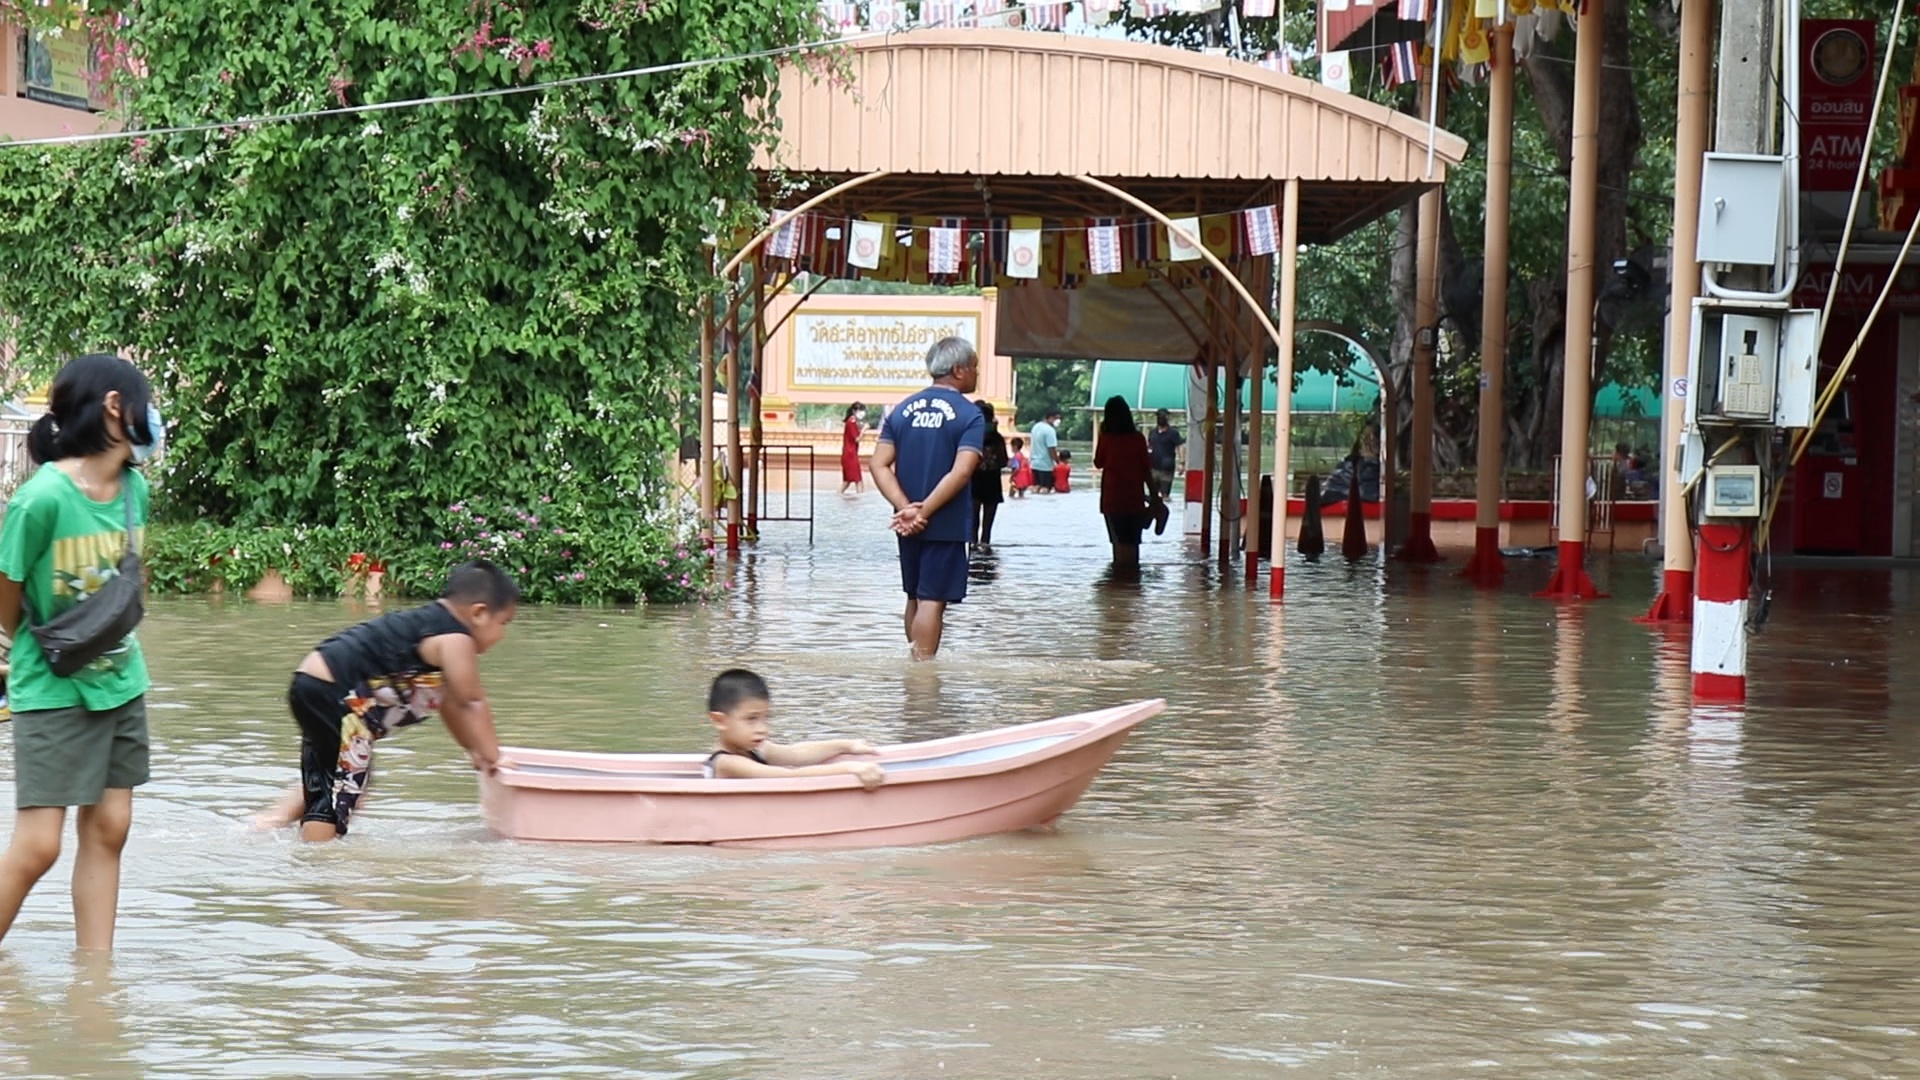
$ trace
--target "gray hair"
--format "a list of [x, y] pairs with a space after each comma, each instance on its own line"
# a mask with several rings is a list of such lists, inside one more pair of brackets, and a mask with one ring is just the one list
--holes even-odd
[[950, 375], [955, 368], [977, 363], [977, 355], [972, 345], [963, 338], [952, 336], [939, 340], [929, 348], [926, 358], [926, 367], [930, 377], [939, 378]]

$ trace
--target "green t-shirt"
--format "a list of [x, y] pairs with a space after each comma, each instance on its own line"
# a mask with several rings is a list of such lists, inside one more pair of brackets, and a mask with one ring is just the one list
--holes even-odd
[[22, 584], [24, 611], [10, 654], [9, 703], [14, 711], [57, 709], [82, 705], [92, 712], [113, 709], [145, 694], [150, 682], [136, 634], [68, 679], [52, 673], [28, 624], [53, 618], [90, 596], [115, 575], [126, 548], [124, 499], [133, 498], [136, 551], [143, 541], [149, 503], [149, 485], [138, 472], [129, 471], [120, 495], [110, 502], [97, 502], [87, 497], [67, 474], [47, 463], [17, 489], [0, 524], [0, 574]]

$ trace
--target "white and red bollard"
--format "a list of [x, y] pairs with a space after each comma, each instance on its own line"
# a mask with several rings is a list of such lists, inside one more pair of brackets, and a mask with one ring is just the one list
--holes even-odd
[[1745, 702], [1748, 610], [1751, 587], [1751, 526], [1735, 524], [1702, 524], [1699, 528], [1698, 557], [1694, 579], [1697, 590], [1693, 603], [1691, 664], [1693, 699], [1704, 704]]

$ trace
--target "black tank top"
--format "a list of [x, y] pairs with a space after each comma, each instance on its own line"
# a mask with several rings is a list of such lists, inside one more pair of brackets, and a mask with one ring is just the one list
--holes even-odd
[[437, 602], [408, 610], [390, 613], [349, 628], [327, 638], [317, 648], [339, 686], [347, 689], [349, 706], [375, 729], [376, 738], [390, 729], [420, 722], [439, 708], [442, 697], [440, 669], [421, 658], [418, 644], [431, 637], [471, 633], [446, 607]]

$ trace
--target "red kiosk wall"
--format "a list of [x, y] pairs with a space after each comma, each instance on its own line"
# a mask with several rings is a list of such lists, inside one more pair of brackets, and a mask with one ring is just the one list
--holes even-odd
[[[1886, 556], [1891, 554], [1898, 353], [1900, 319], [1882, 316], [1864, 343], [1839, 399], [1835, 401], [1806, 455], [1796, 468], [1786, 497], [1794, 508], [1791, 549], [1798, 554], [1849, 556]], [[1836, 312], [1822, 345], [1820, 386], [1825, 387], [1858, 333], [1862, 318]]]

